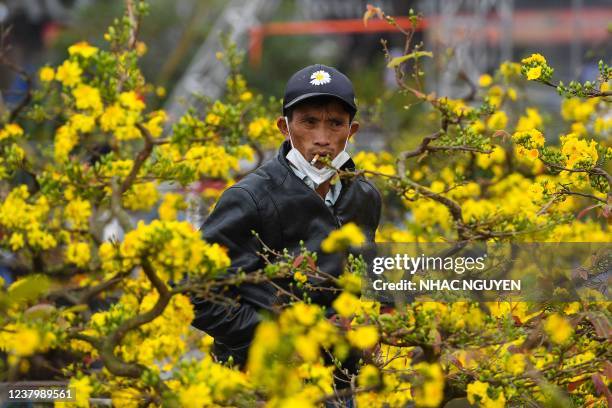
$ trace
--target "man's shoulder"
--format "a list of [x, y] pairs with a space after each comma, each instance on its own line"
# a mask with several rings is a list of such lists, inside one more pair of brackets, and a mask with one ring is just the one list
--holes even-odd
[[287, 171], [278, 161], [276, 157], [275, 157], [262, 164], [262, 165], [245, 176], [232, 186], [234, 188], [239, 188], [245, 190], [254, 196], [260, 198], [263, 194], [267, 194], [271, 189], [280, 184], [286, 175]]
[[355, 179], [355, 183], [363, 193], [370, 199], [374, 200], [375, 202], [379, 202], [382, 200], [381, 195], [377, 187], [370, 181], [362, 176], [360, 176]]

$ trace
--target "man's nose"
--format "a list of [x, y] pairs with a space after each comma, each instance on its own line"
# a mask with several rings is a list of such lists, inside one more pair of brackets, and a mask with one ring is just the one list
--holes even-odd
[[316, 129], [313, 136], [313, 143], [318, 146], [328, 146], [330, 143], [330, 136], [328, 131], [325, 127], [321, 126]]

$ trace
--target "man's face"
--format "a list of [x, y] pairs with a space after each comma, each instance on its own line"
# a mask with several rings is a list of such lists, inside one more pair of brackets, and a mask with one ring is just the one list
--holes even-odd
[[[356, 121], [349, 125], [350, 115], [344, 108], [341, 102], [333, 100], [323, 105], [300, 104], [294, 108], [291, 120], [289, 122], [291, 137], [294, 147], [299, 150], [306, 160], [310, 162], [317, 154], [321, 157], [326, 156], [331, 160], [335, 157], [344, 149], [346, 141], [358, 130], [359, 125]], [[277, 125], [281, 132], [289, 139], [289, 135], [284, 117], [277, 118]], [[318, 168], [322, 168], [324, 163], [317, 161], [314, 165]]]

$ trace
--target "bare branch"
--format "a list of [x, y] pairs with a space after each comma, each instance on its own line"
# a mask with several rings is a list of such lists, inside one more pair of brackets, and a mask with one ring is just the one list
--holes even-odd
[[129, 215], [123, 208], [121, 204], [121, 194], [120, 189], [117, 178], [113, 177], [111, 181], [112, 190], [111, 201], [111, 211], [118, 221], [125, 233], [126, 232], [131, 231], [134, 227], [133, 223]]
[[134, 7], [133, 0], [126, 0], [126, 10], [130, 24], [130, 34], [128, 42], [128, 47], [130, 50], [133, 49], [136, 43], [140, 25], [140, 21], [135, 12]]
[[429, 146], [424, 150], [431, 151], [462, 151], [480, 153], [487, 154], [492, 153], [492, 150], [485, 150], [469, 146]]
[[136, 124], [137, 127], [143, 135], [145, 144], [142, 150], [138, 154], [134, 162], [134, 164], [130, 172], [121, 185], [120, 194], [124, 193], [130, 188], [134, 181], [140, 169], [149, 156], [151, 155], [154, 144], [153, 138], [149, 131], [141, 124]]

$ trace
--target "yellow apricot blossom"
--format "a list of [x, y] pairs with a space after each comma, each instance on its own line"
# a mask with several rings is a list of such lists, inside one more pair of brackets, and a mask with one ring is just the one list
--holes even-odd
[[100, 125], [103, 131], [111, 131], [115, 129], [120, 125], [124, 123], [125, 119], [125, 112], [119, 104], [113, 104], [105, 108], [103, 113], [100, 117]]
[[519, 131], [515, 132], [512, 136], [512, 140], [519, 145], [527, 149], [536, 149], [540, 147], [544, 146], [545, 140], [543, 134], [538, 130], [534, 128], [524, 131]]
[[55, 70], [51, 67], [47, 66], [43, 66], [39, 71], [39, 77], [40, 81], [45, 82], [52, 82], [55, 77]]
[[228, 153], [224, 146], [215, 145], [211, 145], [197, 146], [190, 148], [185, 155], [185, 159], [192, 163], [200, 174], [212, 177], [226, 178], [230, 176], [230, 171], [239, 169], [238, 158]]
[[166, 113], [162, 110], [158, 110], [150, 114], [150, 119], [143, 125], [149, 132], [153, 137], [158, 137], [162, 134], [163, 130], [163, 124], [167, 119]]
[[500, 107], [502, 100], [504, 96], [504, 90], [501, 86], [497, 85], [493, 85], [495, 86], [490, 87], [487, 93], [487, 97], [489, 98], [489, 104], [496, 108]]
[[136, 53], [139, 57], [141, 57], [147, 53], [148, 49], [147, 44], [142, 41], [137, 41], [135, 45], [135, 49]]
[[577, 97], [564, 99], [561, 104], [561, 114], [564, 119], [568, 121], [587, 122], [592, 116], [596, 112], [597, 98], [591, 98], [587, 100], [583, 100]]
[[186, 204], [184, 198], [182, 194], [174, 193], [166, 193], [162, 202], [159, 207], [158, 212], [161, 220], [166, 221], [171, 221], [176, 219], [177, 215], [177, 211], [186, 208]]
[[76, 132], [87, 133], [91, 132], [95, 126], [95, 117], [84, 114], [78, 113], [73, 115], [72, 115], [69, 121], [68, 125], [72, 130]]
[[573, 334], [574, 331], [571, 325], [565, 318], [560, 315], [555, 313], [549, 316], [546, 320], [544, 324], [544, 328], [546, 332], [550, 338], [553, 342], [559, 344], [563, 344], [567, 342]]
[[12, 233], [8, 243], [13, 251], [16, 251], [24, 247], [25, 243], [23, 234], [17, 232], [13, 232], [15, 233]]
[[517, 93], [515, 89], [511, 87], [507, 88], [507, 94], [510, 99], [510, 100], [515, 101], [517, 100]]
[[464, 116], [473, 111], [473, 108], [465, 104], [465, 102], [461, 99], [451, 99], [447, 97], [442, 97], [439, 101], [441, 106], [445, 106], [451, 113], [459, 117]]
[[181, 406], [193, 406], [202, 407], [207, 406], [212, 404], [212, 399], [210, 393], [210, 388], [204, 384], [192, 384], [185, 388], [180, 390], [179, 399]]
[[212, 113], [208, 113], [205, 119], [205, 123], [209, 124], [207, 125], [218, 126], [221, 122], [221, 118], [220, 116], [216, 114], [211, 112]]
[[421, 386], [412, 388], [411, 392], [417, 407], [439, 407], [444, 397], [444, 375], [440, 365], [436, 363], [430, 364], [426, 362], [422, 362], [415, 365], [414, 369], [423, 379], [423, 383]]
[[64, 209], [64, 215], [66, 219], [72, 224], [73, 228], [78, 229], [87, 227], [89, 217], [91, 216], [91, 205], [89, 201], [78, 198], [72, 200], [68, 203]]
[[91, 258], [91, 252], [90, 248], [88, 244], [84, 242], [76, 242], [69, 244], [66, 250], [66, 261], [80, 267], [83, 267], [87, 265]]
[[296, 282], [305, 283], [308, 279], [306, 275], [301, 272], [297, 271], [293, 276]]
[[349, 342], [354, 346], [361, 349], [368, 349], [375, 346], [378, 341], [379, 337], [378, 330], [373, 326], [361, 326], [353, 330], [349, 331], [346, 336]]
[[522, 59], [521, 62], [523, 64], [537, 63], [538, 64], [545, 64], [547, 63], [546, 59], [542, 55], [538, 53], [535, 53], [530, 56]]
[[123, 198], [123, 203], [125, 207], [134, 210], [148, 210], [159, 200], [159, 193], [157, 187], [157, 183], [153, 182], [149, 182], [147, 183], [139, 183], [132, 186], [131, 189], [126, 192]]
[[[472, 402], [476, 398], [473, 398], [477, 394], [480, 398], [480, 405], [484, 408], [504, 408], [506, 405], [506, 399], [505, 395], [503, 391], [499, 391], [499, 393], [496, 398], [489, 397], [485, 390], [484, 394], [479, 390], [475, 387], [475, 392], [478, 391], [481, 393], [479, 394], [473, 393], [472, 395], [472, 399], [470, 399], [470, 393], [469, 388], [471, 384], [468, 387], [468, 401]], [[477, 381], [473, 384], [480, 383]]]
[[75, 100], [76, 107], [79, 109], [91, 109], [95, 111], [99, 111], [102, 107], [102, 103], [99, 89], [88, 85], [82, 84], [73, 89], [72, 94], [74, 96]]
[[276, 127], [273, 121], [265, 117], [258, 117], [248, 124], [247, 134], [249, 138], [260, 143], [265, 147], [269, 148], [277, 146], [284, 138], [284, 136]]
[[22, 136], [24, 133], [23, 129], [17, 124], [13, 123], [9, 123], [4, 126], [4, 128], [0, 130], [0, 141], [1, 141], [8, 138], [13, 137], [13, 138]]
[[567, 160], [566, 167], [570, 168], [583, 167], [590, 167], [596, 164], [599, 157], [597, 150], [597, 143], [593, 140], [588, 142], [583, 139], [579, 139], [577, 134], [571, 133], [560, 138], [562, 146], [561, 150], [562, 154], [566, 156]]
[[500, 71], [504, 78], [509, 79], [514, 77], [518, 77], [520, 74], [520, 64], [514, 62], [506, 61], [500, 65]]
[[20, 324], [14, 324], [5, 325], [4, 330], [0, 331], [0, 350], [21, 357], [25, 357], [30, 356], [38, 350], [41, 343], [41, 337], [37, 329]]
[[358, 382], [361, 387], [371, 387], [376, 385], [380, 382], [379, 375], [379, 371], [377, 367], [371, 364], [365, 364], [360, 370], [358, 378]]
[[503, 111], [497, 111], [492, 115], [491, 115], [487, 121], [487, 127], [490, 129], [503, 129], [506, 127], [508, 120], [506, 113]]
[[339, 229], [333, 231], [325, 238], [321, 244], [321, 249], [325, 252], [336, 252], [344, 250], [350, 246], [354, 246], [362, 244], [365, 242], [365, 237], [362, 232], [356, 224], [351, 222], [344, 225]]
[[78, 63], [68, 60], [66, 60], [62, 65], [58, 67], [56, 74], [56, 79], [61, 82], [64, 86], [71, 87], [79, 84], [81, 80], [82, 70]]
[[121, 105], [125, 108], [138, 112], [142, 111], [146, 107], [140, 96], [136, 92], [132, 91], [128, 91], [126, 92], [122, 92], [119, 96], [119, 101]]
[[347, 292], [343, 292], [334, 300], [333, 305], [334, 309], [343, 317], [348, 317], [357, 312], [360, 304], [358, 299], [353, 295]]
[[597, 134], [602, 134], [609, 133], [612, 128], [612, 118], [605, 118], [599, 117], [594, 120], [593, 129]]
[[490, 86], [492, 82], [492, 78], [491, 76], [487, 74], [484, 74], [479, 77], [479, 86], [482, 87], [486, 87]]
[[524, 356], [520, 353], [511, 355], [506, 362], [506, 370], [515, 376], [524, 372], [526, 366], [526, 362]]
[[84, 376], [80, 378], [74, 377], [70, 379], [69, 388], [73, 390], [75, 395], [75, 403], [77, 407], [90, 407], [89, 399], [92, 392], [94, 388], [89, 377]]
[[480, 167], [484, 169], [489, 168], [493, 164], [501, 164], [505, 162], [506, 156], [505, 150], [499, 145], [495, 145], [491, 150], [493, 151], [487, 154], [485, 153], [481, 153], [477, 154], [476, 160], [476, 164]]
[[63, 125], [57, 129], [55, 138], [54, 153], [55, 160], [58, 162], [63, 162], [67, 160], [69, 154], [78, 143], [79, 139], [77, 132], [67, 125]]
[[114, 406], [124, 408], [137, 408], [142, 399], [141, 393], [139, 390], [132, 388], [127, 388], [123, 389], [116, 389], [112, 391], [111, 395], [111, 399]]
[[537, 66], [537, 67], [530, 68], [528, 72], [527, 73], [527, 79], [530, 80], [536, 80], [540, 78], [542, 73], [542, 68], [541, 66]]
[[517, 132], [526, 131], [533, 129], [537, 129], [542, 127], [543, 122], [541, 117], [537, 109], [529, 106], [526, 110], [526, 115], [521, 115], [517, 124], [516, 129]]
[[81, 56], [85, 58], [89, 58], [93, 56], [98, 52], [98, 48], [91, 46], [87, 41], [82, 41], [73, 45], [68, 48], [69, 55], [77, 55]]

